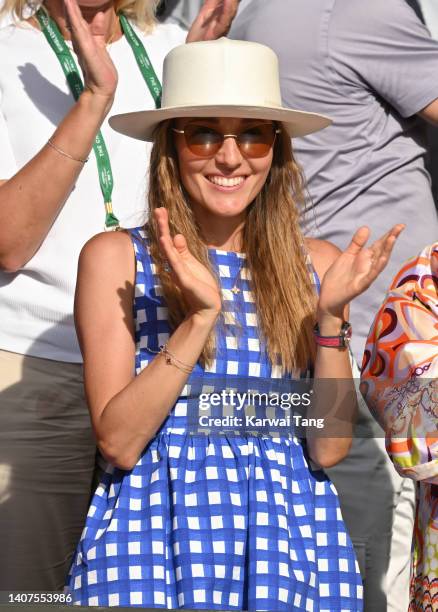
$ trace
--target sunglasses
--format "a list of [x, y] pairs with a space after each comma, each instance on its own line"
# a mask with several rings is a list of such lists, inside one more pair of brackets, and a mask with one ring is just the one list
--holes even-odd
[[178, 134], [184, 135], [186, 145], [191, 152], [198, 157], [205, 158], [210, 158], [217, 154], [223, 145], [225, 138], [234, 138], [241, 153], [244, 157], [259, 158], [264, 157], [268, 154], [274, 143], [277, 135], [282, 131], [273, 124], [267, 122], [252, 125], [244, 129], [237, 134], [224, 134], [208, 126], [196, 123], [190, 123], [182, 130], [172, 127], [172, 130]]

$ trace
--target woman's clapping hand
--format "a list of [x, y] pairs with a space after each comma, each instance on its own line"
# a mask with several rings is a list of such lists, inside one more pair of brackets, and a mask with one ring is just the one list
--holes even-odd
[[204, 316], [215, 318], [221, 309], [221, 301], [220, 290], [217, 282], [209, 270], [204, 267], [190, 252], [186, 240], [182, 234], [178, 234], [171, 238], [168, 220], [168, 211], [164, 208], [158, 208], [154, 211], [158, 228], [160, 248], [170, 267], [173, 279], [180, 289], [190, 310], [190, 314], [200, 314]]
[[64, 0], [66, 13], [70, 29], [73, 46], [83, 72], [85, 89], [111, 104], [116, 90], [118, 78], [117, 71], [107, 51], [106, 30], [104, 24], [104, 13], [97, 13], [90, 25], [83, 17], [76, 0]]
[[365, 291], [373, 282], [387, 265], [396, 240], [405, 227], [402, 223], [394, 226], [385, 234], [371, 245], [366, 247], [370, 232], [369, 228], [364, 226], [356, 231], [347, 249], [337, 258], [326, 272], [322, 283], [318, 305], [318, 315], [328, 315], [332, 317], [343, 318], [344, 309], [350, 301]]
[[187, 42], [213, 40], [227, 35], [238, 8], [238, 0], [205, 0], [205, 1], [191, 27], [187, 37]]

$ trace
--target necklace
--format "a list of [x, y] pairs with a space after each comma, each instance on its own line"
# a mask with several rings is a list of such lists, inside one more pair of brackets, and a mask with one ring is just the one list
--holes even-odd
[[244, 266], [245, 259], [243, 257], [238, 270], [238, 271], [233, 281], [233, 285], [231, 289], [231, 292], [235, 295], [240, 294], [241, 290], [237, 285], [239, 279]]

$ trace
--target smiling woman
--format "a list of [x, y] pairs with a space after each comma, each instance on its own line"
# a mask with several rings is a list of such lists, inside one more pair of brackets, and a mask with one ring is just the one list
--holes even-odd
[[[164, 206], [168, 212], [171, 224], [186, 228], [184, 234], [190, 245], [190, 249], [205, 265], [209, 265], [204, 245], [228, 251], [244, 252], [252, 269], [254, 299], [259, 307], [259, 321], [266, 338], [269, 355], [274, 361], [277, 351], [281, 354], [284, 366], [291, 371], [297, 367], [306, 368], [309, 355], [314, 355], [313, 326], [314, 293], [302, 247], [303, 241], [299, 228], [299, 206], [303, 199], [303, 176], [293, 157], [289, 137], [285, 129], [265, 120], [222, 117], [177, 119], [174, 126], [167, 121], [160, 125], [155, 134], [155, 145], [151, 157], [151, 177], [149, 202], [151, 211]], [[167, 302], [173, 304], [179, 294], [171, 277], [163, 279], [163, 290]], [[150, 234], [151, 251], [155, 257], [160, 257], [160, 251], [155, 234]], [[281, 252], [290, 253], [296, 263], [293, 267], [286, 265], [279, 256]], [[205, 360], [212, 354], [209, 340], [201, 355]], [[169, 314], [172, 321], [180, 322], [171, 306]], [[280, 297], [277, 286], [280, 278], [282, 288]], [[179, 190], [174, 189], [177, 183], [182, 184]]]
[[[402, 226], [396, 226], [367, 249], [367, 228], [358, 230], [345, 254], [326, 243], [304, 240], [297, 226], [303, 179], [291, 151], [290, 137], [327, 127], [328, 118], [281, 106], [276, 55], [264, 45], [223, 40], [191, 44], [173, 50], [165, 60], [162, 106], [159, 110], [130, 113], [111, 118], [111, 125], [124, 134], [154, 142], [151, 156], [148, 223], [129, 231], [95, 236], [81, 251], [75, 310], [77, 328], [84, 359], [86, 389], [95, 433], [108, 467], [93, 498], [71, 571], [69, 589], [75, 604], [207, 609], [288, 611], [305, 609], [359, 612], [362, 608], [362, 590], [359, 571], [332, 484], [322, 471], [311, 467], [311, 459], [321, 466], [333, 465], [347, 454], [351, 441], [354, 401], [343, 406], [347, 427], [339, 435], [336, 402], [324, 411], [325, 398], [318, 398], [309, 409], [307, 423], [327, 425], [326, 437], [299, 440], [292, 428], [276, 438], [247, 431], [228, 437], [215, 430], [204, 436], [190, 430], [193, 405], [209, 397], [225, 398], [228, 385], [242, 398], [250, 392], [292, 388], [296, 377], [351, 378], [346, 315], [348, 302], [367, 287], [385, 266]], [[225, 413], [231, 406], [220, 399], [218, 409]]]
[[[187, 189], [193, 205], [200, 205], [206, 214], [211, 203], [213, 207], [211, 213], [238, 216], [245, 212], [248, 205], [253, 201], [265, 182], [272, 163], [272, 149], [277, 131], [273, 123], [263, 123], [252, 120], [224, 118], [216, 120], [206, 118], [203, 123], [201, 119], [178, 120], [173, 130], [183, 138], [176, 138], [176, 147], [181, 173], [181, 180]], [[220, 193], [236, 193], [236, 198], [221, 198]], [[209, 196], [203, 192], [210, 188]], [[214, 210], [215, 202], [218, 208]]]

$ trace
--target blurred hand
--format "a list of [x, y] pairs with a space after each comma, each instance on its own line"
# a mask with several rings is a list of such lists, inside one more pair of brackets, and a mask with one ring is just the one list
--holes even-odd
[[103, 13], [97, 14], [91, 25], [84, 19], [76, 0], [64, 0], [66, 13], [70, 28], [73, 46], [83, 72], [85, 89], [95, 95], [112, 102], [117, 85], [118, 78], [117, 71], [106, 49], [104, 18]]
[[405, 226], [400, 224], [394, 226], [384, 235], [369, 247], [365, 246], [368, 240], [370, 232], [369, 228], [364, 226], [358, 229], [355, 233], [348, 248], [336, 259], [327, 271], [322, 282], [318, 306], [318, 316], [328, 315], [332, 317], [343, 318], [344, 310], [348, 303], [367, 289], [387, 265], [395, 242]]
[[178, 234], [172, 238], [170, 234], [167, 209], [163, 207], [155, 209], [154, 213], [158, 226], [159, 242], [162, 253], [167, 260], [172, 272], [172, 276], [176, 284], [180, 288], [186, 302], [189, 306], [191, 314], [204, 314], [216, 316], [221, 309], [221, 295], [217, 282], [210, 272], [189, 251], [186, 240], [182, 234]]
[[197, 17], [193, 23], [188, 34], [186, 42], [194, 42], [199, 41], [214, 40], [227, 35], [237, 11], [238, 5], [238, 0], [205, 0], [205, 1]]

